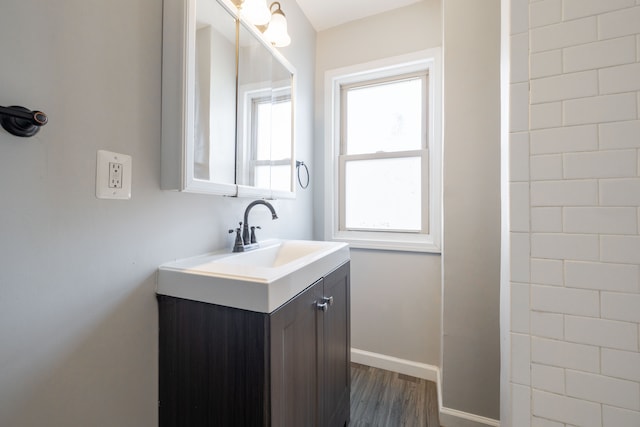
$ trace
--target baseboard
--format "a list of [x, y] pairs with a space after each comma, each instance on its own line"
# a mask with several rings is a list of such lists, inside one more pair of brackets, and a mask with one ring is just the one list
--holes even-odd
[[438, 383], [439, 375], [439, 368], [435, 366], [416, 362], [353, 348], [351, 350], [351, 361], [357, 363], [377, 368], [391, 371], [415, 377], [424, 379]]
[[448, 408], [442, 406], [442, 398], [440, 368], [436, 366], [421, 363], [358, 349], [352, 347], [351, 352], [351, 361], [357, 363], [432, 381], [436, 383], [438, 391], [439, 410], [440, 422], [443, 427], [500, 427], [500, 422], [496, 420], [460, 411]]
[[484, 427], [488, 426], [495, 427], [499, 427], [500, 425], [499, 421], [492, 419], [456, 410], [444, 407], [441, 407], [439, 415], [440, 419], [440, 423], [442, 427]]

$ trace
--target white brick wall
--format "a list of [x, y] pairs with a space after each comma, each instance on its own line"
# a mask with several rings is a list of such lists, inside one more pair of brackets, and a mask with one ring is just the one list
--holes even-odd
[[[598, 73], [594, 70], [586, 71], [537, 79], [531, 81], [531, 88], [530, 99], [532, 104], [584, 97], [594, 96], [598, 94]], [[614, 79], [615, 75], [611, 75], [610, 80]], [[613, 80], [610, 85], [614, 85]]]
[[618, 122], [603, 124], [599, 125], [599, 140], [601, 149], [640, 148], [640, 121], [636, 120], [634, 121]]
[[579, 260], [598, 260], [599, 248], [599, 241], [598, 236], [587, 234], [570, 234], [548, 233], [534, 233], [531, 237], [531, 256], [539, 258], [566, 259]]
[[[601, 405], [593, 402], [540, 391], [534, 389], [532, 395], [532, 414], [541, 417], [583, 427], [601, 427], [601, 422], [602, 412]], [[518, 427], [518, 424], [513, 425]]]
[[532, 427], [564, 427], [567, 425], [566, 424], [541, 418], [536, 417], [532, 417]]
[[563, 68], [562, 61], [562, 50], [558, 49], [559, 50], [546, 51], [531, 55], [530, 60], [530, 74], [532, 78], [537, 78], [560, 74]]
[[510, 129], [514, 132], [527, 130], [528, 124], [528, 117], [526, 107], [528, 103], [528, 83], [517, 83], [511, 85], [510, 101], [513, 106], [525, 107], [524, 111], [520, 111], [520, 109], [510, 116]]
[[549, 155], [531, 156], [530, 175], [532, 181], [547, 180], [558, 180], [563, 178], [563, 163], [561, 154], [553, 154]]
[[[512, 38], [510, 54], [513, 59], [514, 67], [511, 67], [510, 72], [511, 83], [527, 82], [529, 74], [528, 67], [528, 46], [529, 42], [528, 33], [522, 33]], [[632, 50], [633, 56], [635, 59], [635, 50]], [[527, 89], [527, 85], [523, 85], [523, 89]], [[633, 45], [635, 48], [635, 40], [633, 40]]]
[[640, 236], [616, 236], [604, 235], [600, 237], [601, 247], [601, 260], [616, 263], [627, 263], [640, 264]]
[[636, 41], [634, 36], [628, 36], [626, 37], [601, 41], [584, 45], [575, 46], [562, 50], [562, 66], [564, 72], [572, 72], [586, 70], [590, 70], [617, 65], [627, 64], [636, 62]]
[[562, 0], [544, 0], [531, 4], [529, 12], [530, 13], [529, 20], [531, 29], [532, 28], [549, 25], [550, 24], [559, 23], [562, 19]]
[[565, 181], [531, 182], [531, 206], [592, 206], [597, 204], [598, 194], [598, 182], [595, 180], [563, 180]]
[[517, 384], [513, 384], [511, 388], [511, 397], [514, 404], [513, 418], [516, 419], [521, 420], [517, 427], [529, 427], [531, 426], [529, 414], [531, 413], [531, 389], [527, 386]]
[[599, 186], [600, 204], [606, 206], [640, 206], [640, 179], [611, 179], [609, 180], [601, 180]]
[[550, 102], [552, 103], [547, 103], [532, 105], [529, 108], [530, 120], [529, 124], [532, 129], [552, 128], [553, 127], [561, 126], [562, 122], [562, 102]]
[[536, 131], [531, 132], [531, 154], [540, 154], [561, 153], [579, 151], [590, 151], [598, 149], [598, 129], [596, 125], [587, 125], [561, 128], [563, 127]]
[[636, 352], [622, 351], [611, 349], [602, 349], [602, 374], [617, 378], [626, 379], [640, 382], [640, 353]]
[[629, 207], [567, 207], [563, 209], [563, 231], [567, 233], [591, 233], [596, 232], [600, 234], [637, 234], [637, 213], [635, 208]]
[[531, 285], [531, 297], [530, 308], [534, 310], [555, 313], [580, 315], [587, 316], [598, 316], [600, 312], [600, 306], [599, 295], [597, 291], [570, 288], [555, 286], [551, 286]]
[[503, 427], [640, 427], [640, 0], [509, 0], [511, 12], [511, 136], [510, 140], [511, 224], [511, 420], [502, 420]]
[[640, 412], [632, 411], [608, 406], [604, 405], [603, 408], [603, 427], [635, 427], [640, 426]]
[[[510, 182], [527, 182], [529, 179], [529, 134], [524, 132], [517, 134], [512, 134], [509, 147], [510, 155]], [[615, 132], [615, 130], [611, 130], [611, 132]]]
[[563, 155], [563, 166], [564, 178], [569, 179], [592, 178], [606, 178], [629, 177], [635, 177], [637, 173], [636, 150], [617, 150], [613, 151], [604, 151], [580, 153], [567, 153]]
[[598, 77], [600, 93], [605, 94], [610, 94], [640, 90], [640, 63], [636, 63], [634, 64], [622, 65], [620, 66], [600, 69], [598, 73]]
[[563, 368], [567, 368], [595, 373], [600, 371], [600, 354], [599, 347], [580, 344], [576, 344], [558, 340], [545, 339], [534, 337], [531, 343], [531, 361], [536, 363]]
[[565, 316], [565, 339], [571, 342], [594, 345], [602, 347], [634, 351], [638, 349], [638, 326], [633, 323], [607, 320], [603, 319], [572, 316]]
[[558, 207], [536, 207], [531, 209], [531, 232], [538, 232], [549, 233], [552, 232], [562, 232], [563, 228], [562, 208]]
[[530, 46], [532, 52], [538, 52], [572, 46], [592, 42], [597, 40], [597, 21], [595, 17], [589, 17], [579, 20], [569, 21], [533, 29], [529, 31], [531, 40]]
[[565, 385], [566, 381], [565, 376], [565, 370], [561, 368], [537, 364], [531, 364], [531, 384], [533, 388], [560, 394], [565, 394]]
[[606, 95], [577, 99], [570, 99], [563, 102], [563, 124], [567, 126], [577, 125], [591, 123], [598, 123], [629, 120], [637, 118], [637, 97], [635, 93], [622, 93], [613, 95]]
[[617, 379], [605, 376], [569, 370], [566, 371], [566, 387], [567, 395], [583, 399], [590, 401], [614, 405], [628, 409], [636, 410], [640, 409], [640, 383]]
[[563, 285], [563, 263], [557, 260], [541, 259], [536, 259], [532, 258], [530, 263], [531, 267], [531, 283], [554, 285]]
[[[510, 204], [510, 214], [513, 219], [511, 222], [511, 231], [527, 232], [529, 229], [530, 218], [529, 220], [529, 184], [524, 182], [511, 183], [510, 195], [511, 193]], [[635, 224], [636, 217], [636, 213], [634, 208], [634, 222]]]
[[561, 314], [533, 311], [530, 314], [530, 331], [533, 336], [556, 339], [560, 340], [564, 339], [564, 316]]
[[511, 288], [511, 307], [515, 309], [510, 310], [512, 314], [511, 319], [511, 331], [521, 333], [528, 334], [530, 330], [530, 320], [528, 312], [520, 310], [520, 307], [529, 306], [529, 301], [530, 297], [529, 286], [525, 284], [512, 283]]
[[602, 290], [625, 292], [639, 292], [639, 272], [640, 268], [636, 265], [566, 261], [564, 262], [565, 282], [565, 286], [587, 289]]
[[602, 316], [603, 318], [640, 323], [640, 294], [610, 293], [612, 292], [601, 292], [601, 304]]
[[525, 385], [530, 385], [530, 372], [529, 367], [531, 363], [531, 353], [530, 336], [528, 335], [514, 333], [511, 336], [512, 347], [511, 358], [512, 375], [511, 373], [512, 382]]
[[582, 17], [599, 14], [610, 11], [624, 8], [634, 6], [634, 0], [608, 0], [604, 1], [600, 0], [564, 0], [563, 5], [563, 16], [565, 20], [569, 20]]
[[606, 39], [636, 34], [640, 34], [640, 7], [635, 7], [601, 15], [598, 18], [598, 32], [600, 39]]

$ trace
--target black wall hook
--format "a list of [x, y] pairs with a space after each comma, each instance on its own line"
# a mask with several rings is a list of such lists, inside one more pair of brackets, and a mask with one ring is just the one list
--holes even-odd
[[29, 137], [33, 136], [39, 131], [41, 126], [43, 126], [48, 122], [48, 118], [46, 114], [40, 111], [32, 111], [26, 108], [20, 106], [0, 107], [0, 123], [4, 129], [15, 136], [24, 137]]

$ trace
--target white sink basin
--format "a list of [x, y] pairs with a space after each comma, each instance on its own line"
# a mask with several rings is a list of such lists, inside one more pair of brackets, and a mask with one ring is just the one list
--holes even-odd
[[159, 267], [157, 290], [158, 294], [233, 307], [259, 312], [270, 313], [313, 283], [345, 262], [349, 260], [349, 249], [347, 243], [297, 240], [272, 240], [261, 243], [261, 248], [241, 253], [219, 252], [171, 262]]

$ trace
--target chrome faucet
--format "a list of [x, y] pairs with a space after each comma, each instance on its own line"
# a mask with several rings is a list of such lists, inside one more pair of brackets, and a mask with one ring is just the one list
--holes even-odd
[[[255, 229], [261, 227], [250, 227], [248, 223], [248, 216], [251, 209], [257, 205], [265, 205], [271, 212], [273, 221], [278, 218], [278, 217], [274, 208], [270, 203], [264, 200], [255, 200], [248, 205], [244, 213], [244, 222], [239, 224], [242, 228], [242, 235], [240, 239], [240, 230], [236, 229], [237, 233], [236, 240], [233, 251], [238, 252], [254, 249], [258, 247], [257, 240], [255, 236]], [[233, 229], [228, 231], [232, 233]]]

